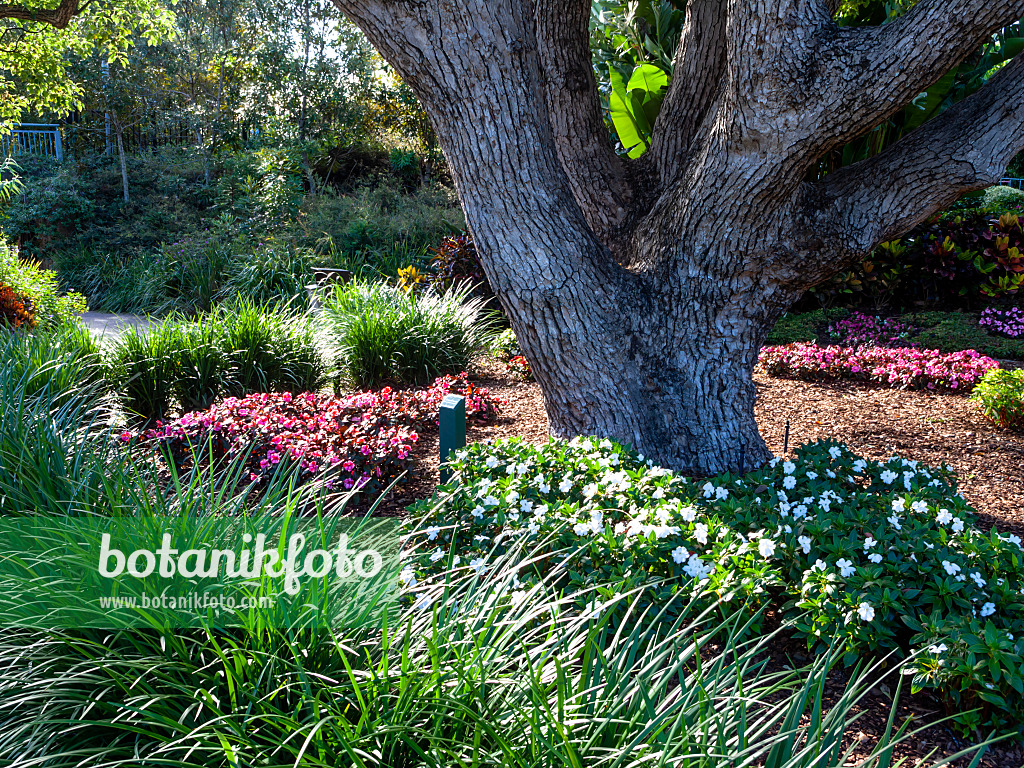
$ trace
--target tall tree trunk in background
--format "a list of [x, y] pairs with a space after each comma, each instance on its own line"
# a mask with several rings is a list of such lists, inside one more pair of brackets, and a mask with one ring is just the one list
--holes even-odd
[[125, 204], [130, 202], [129, 182], [123, 140], [123, 125], [118, 121], [115, 126], [117, 145], [121, 175], [123, 195], [123, 200]]
[[873, 127], [910, 101], [1001, 27], [1024, 15], [1024, 1], [922, 0], [902, 18], [879, 28], [839, 29], [825, 0], [690, 0], [675, 69], [648, 154], [633, 162], [616, 157], [602, 121], [587, 41], [590, 0], [335, 0], [336, 5], [358, 24], [414, 91], [430, 117], [454, 175], [461, 200], [489, 280], [502, 302], [543, 392], [552, 431], [555, 435], [598, 434], [629, 443], [667, 466], [698, 474], [758, 466], [770, 456], [755, 423], [752, 374], [759, 348], [775, 321], [803, 291], [861, 258], [876, 244], [913, 226], [962, 194], [994, 182], [1024, 141], [1024, 64], [1014, 59], [990, 84], [880, 155], [815, 181], [812, 172], [821, 156]]

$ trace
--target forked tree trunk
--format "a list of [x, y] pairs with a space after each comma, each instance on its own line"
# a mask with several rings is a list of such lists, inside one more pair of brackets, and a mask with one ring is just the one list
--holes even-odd
[[967, 191], [993, 182], [1024, 139], [1024, 66], [1015, 60], [986, 87], [881, 155], [814, 181], [817, 159], [883, 120], [916, 96], [999, 28], [1024, 14], [1024, 0], [921, 0], [904, 18], [878, 29], [841, 30], [831, 21], [832, 6], [823, 0], [690, 0], [672, 82], [647, 156], [628, 164], [613, 153], [601, 116], [587, 44], [590, 0], [336, 0], [412, 87], [430, 117], [453, 174], [487, 276], [509, 317], [542, 390], [554, 435], [593, 434], [615, 438], [666, 465], [694, 475], [759, 466], [770, 456], [754, 422], [752, 369], [768, 330], [800, 294]]

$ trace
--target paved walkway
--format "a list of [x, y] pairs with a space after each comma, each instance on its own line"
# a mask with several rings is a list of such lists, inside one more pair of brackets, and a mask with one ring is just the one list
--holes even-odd
[[82, 317], [83, 321], [90, 331], [96, 335], [110, 340], [117, 339], [128, 327], [144, 328], [150, 324], [151, 319], [141, 315], [94, 312], [86, 312]]

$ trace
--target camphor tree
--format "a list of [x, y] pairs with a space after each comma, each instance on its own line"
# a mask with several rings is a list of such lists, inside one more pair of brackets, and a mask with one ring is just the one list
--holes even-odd
[[601, 118], [588, 44], [588, 0], [335, 0], [411, 86], [430, 117], [454, 174], [467, 219], [485, 266], [544, 393], [551, 429], [556, 435], [598, 434], [626, 442], [665, 465], [693, 474], [757, 466], [770, 456], [755, 424], [752, 374], [759, 348], [774, 323], [801, 293], [973, 189], [993, 184], [1024, 141], [1024, 61], [1015, 58], [984, 87], [875, 156], [819, 177], [818, 160], [900, 110], [995, 33], [1024, 15], [1024, 0], [920, 0], [903, 16], [883, 26], [841, 27], [834, 22], [837, 0], [689, 0], [670, 85], [653, 129], [650, 150], [634, 161], [617, 157]]

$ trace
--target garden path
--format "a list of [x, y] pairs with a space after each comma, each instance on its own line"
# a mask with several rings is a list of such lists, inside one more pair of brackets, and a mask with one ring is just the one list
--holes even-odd
[[147, 316], [121, 313], [85, 312], [82, 317], [83, 321], [92, 333], [108, 340], [114, 340], [122, 334], [128, 327], [141, 328], [147, 327], [152, 320]]

